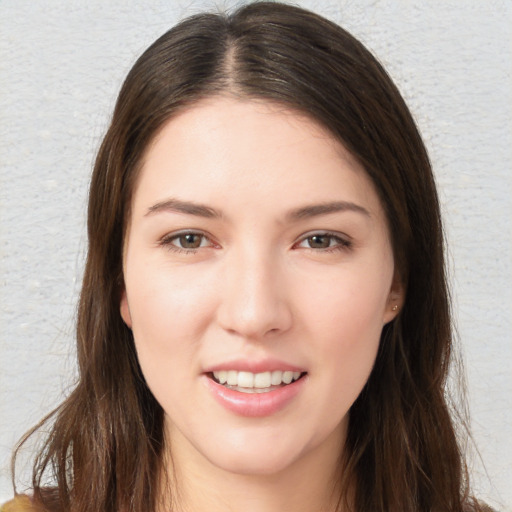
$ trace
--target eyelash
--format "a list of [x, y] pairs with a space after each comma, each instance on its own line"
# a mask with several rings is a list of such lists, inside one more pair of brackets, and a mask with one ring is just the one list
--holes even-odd
[[[164, 247], [173, 252], [183, 254], [195, 254], [201, 247], [211, 247], [215, 245], [207, 235], [201, 232], [191, 231], [184, 231], [164, 236], [159, 240], [159, 245]], [[306, 242], [314, 237], [325, 238], [329, 238], [329, 243], [336, 241], [335, 245], [324, 248], [303, 247], [303, 248], [316, 253], [331, 253], [339, 251], [346, 251], [352, 249], [352, 242], [342, 237], [338, 234], [330, 232], [313, 232], [306, 235], [293, 245], [293, 248], [300, 247], [302, 243]], [[198, 248], [185, 248], [177, 246], [174, 242], [182, 237], [191, 236], [198, 236], [202, 238], [201, 243]], [[203, 240], [208, 240], [211, 244], [207, 246], [202, 246]]]
[[[210, 243], [209, 247], [215, 245], [207, 235], [201, 232], [191, 231], [181, 231], [183, 232], [174, 233], [165, 236], [160, 239], [159, 245], [175, 253], [191, 255], [196, 253], [199, 249], [205, 247], [202, 244], [204, 240], [208, 240]], [[177, 246], [174, 242], [179, 239], [187, 236], [197, 236], [201, 237], [201, 242], [198, 248], [185, 248]]]
[[329, 243], [335, 240], [335, 245], [323, 248], [303, 247], [306, 249], [313, 252], [330, 253], [341, 251], [349, 251], [352, 247], [352, 242], [342, 237], [338, 233], [326, 232], [313, 232], [307, 234], [300, 239], [294, 246], [295, 247], [315, 237], [324, 238], [329, 238]]

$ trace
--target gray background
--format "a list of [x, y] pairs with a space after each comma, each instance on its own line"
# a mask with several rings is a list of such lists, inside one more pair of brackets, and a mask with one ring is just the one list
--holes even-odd
[[[85, 215], [86, 191], [94, 155], [109, 118], [120, 83], [140, 52], [181, 17], [201, 10], [231, 6], [235, 2], [189, 1], [114, 1], [0, 0], [0, 493], [0, 501], [10, 498], [9, 456], [16, 439], [64, 396], [74, 376], [73, 334], [76, 302], [85, 251]], [[474, 437], [488, 474], [474, 448], [470, 448], [476, 492], [502, 510], [512, 511], [512, 332], [512, 236], [511, 229], [512, 203], [511, 165], [512, 161], [512, 1], [303, 0], [295, 3], [313, 9], [343, 25], [366, 43], [380, 58], [406, 97], [431, 152], [446, 221], [455, 316], [467, 374]]]

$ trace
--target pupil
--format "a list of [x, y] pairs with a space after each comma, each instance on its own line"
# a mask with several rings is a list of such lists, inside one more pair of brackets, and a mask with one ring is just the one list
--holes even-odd
[[315, 248], [328, 248], [330, 244], [330, 236], [315, 235], [311, 237], [310, 236], [309, 241], [310, 247]]
[[200, 235], [194, 234], [186, 234], [188, 235], [184, 235], [180, 236], [180, 243], [183, 248], [198, 248], [200, 245], [201, 240]]

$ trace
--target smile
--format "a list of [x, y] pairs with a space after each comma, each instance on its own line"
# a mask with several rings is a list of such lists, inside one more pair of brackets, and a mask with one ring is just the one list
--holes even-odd
[[[253, 417], [262, 417], [274, 414], [286, 408], [301, 392], [307, 386], [308, 378], [308, 373], [288, 370], [278, 370], [255, 373], [245, 371], [227, 370], [216, 370], [203, 374], [203, 381], [215, 400], [226, 409], [240, 416]], [[229, 384], [229, 382], [236, 382], [236, 384]], [[226, 381], [221, 384], [221, 379]]]
[[283, 371], [279, 370], [255, 373], [245, 371], [227, 370], [211, 372], [215, 381], [230, 389], [245, 393], [263, 393], [272, 391], [297, 380], [301, 377], [302, 373], [297, 371]]

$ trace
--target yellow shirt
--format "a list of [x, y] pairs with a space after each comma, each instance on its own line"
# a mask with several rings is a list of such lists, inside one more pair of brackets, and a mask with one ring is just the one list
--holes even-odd
[[18, 495], [12, 500], [0, 506], [0, 512], [37, 512], [42, 510], [35, 507], [31, 500], [28, 496], [24, 495]]

